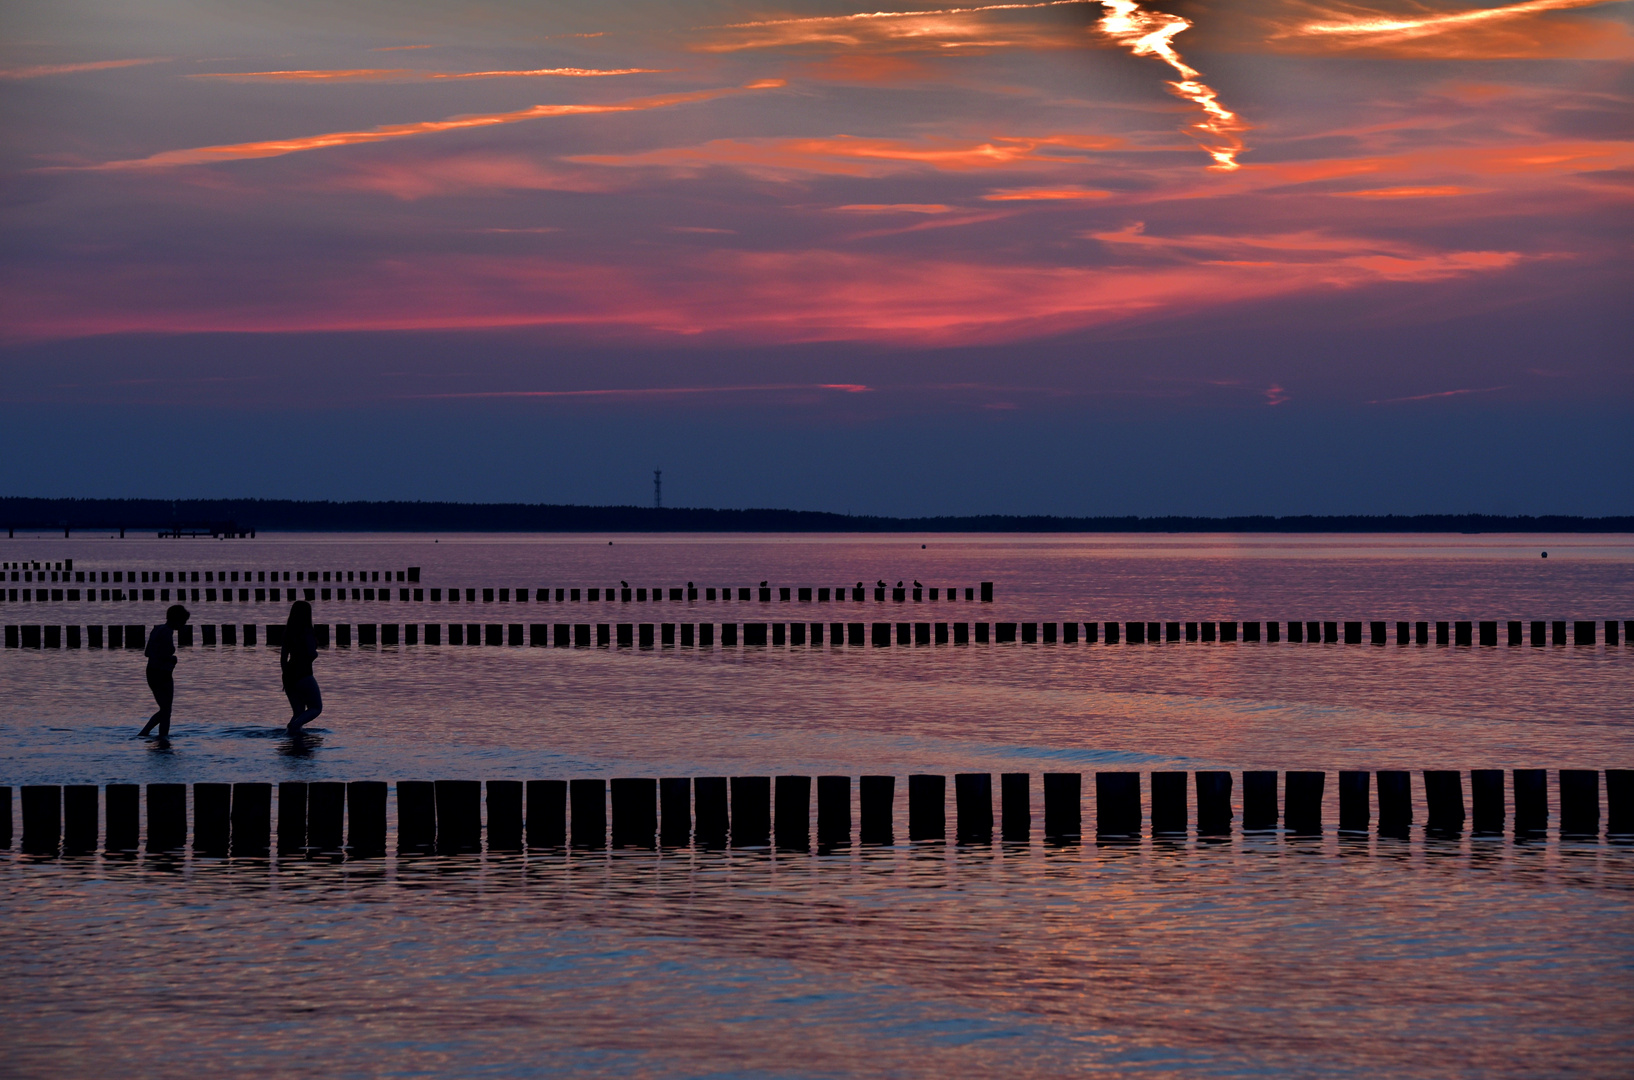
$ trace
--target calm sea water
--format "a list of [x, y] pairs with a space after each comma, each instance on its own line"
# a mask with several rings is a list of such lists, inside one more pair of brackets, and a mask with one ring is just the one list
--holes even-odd
[[[976, 1075], [1624, 1076], [1634, 1067], [1634, 849], [1611, 841], [1338, 838], [1331, 780], [1327, 835], [1033, 846], [908, 844], [823, 855], [673, 851], [368, 860], [0, 857], [0, 1001], [10, 1022], [0, 1074], [320, 1072], [335, 1075], [933, 1076]], [[1634, 647], [1402, 648], [1389, 647], [1271, 644], [600, 650], [402, 646], [326, 651], [317, 667], [328, 705], [310, 748], [290, 746], [272, 649], [183, 649], [173, 738], [168, 748], [132, 738], [152, 707], [135, 653], [9, 651], [0, 656], [0, 782], [395, 779], [1134, 769], [1600, 767], [1634, 766]], [[8, 541], [4, 559], [73, 559], [82, 570], [422, 570], [422, 587], [816, 586], [917, 580], [943, 588], [995, 581], [995, 603], [317, 604], [319, 622], [546, 622], [1489, 619], [1634, 619], [1634, 537], [266, 537], [240, 542], [36, 538]], [[4, 623], [154, 623], [163, 603], [6, 604]], [[288, 605], [188, 603], [196, 623], [280, 622]]]

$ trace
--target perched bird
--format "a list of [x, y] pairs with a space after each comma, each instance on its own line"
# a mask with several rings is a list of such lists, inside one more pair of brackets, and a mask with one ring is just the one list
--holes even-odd
[[769, 583], [765, 580], [760, 582], [760, 587], [766, 587]]
[[629, 582], [621, 580], [621, 587], [629, 588]]
[[921, 581], [920, 583], [916, 578], [913, 583], [914, 588], [922, 588]]

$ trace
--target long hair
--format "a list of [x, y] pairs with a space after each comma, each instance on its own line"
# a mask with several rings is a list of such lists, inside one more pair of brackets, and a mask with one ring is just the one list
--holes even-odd
[[286, 640], [297, 641], [304, 640], [305, 635], [312, 633], [313, 628], [312, 611], [310, 604], [304, 600], [298, 600], [292, 604], [285, 628]]

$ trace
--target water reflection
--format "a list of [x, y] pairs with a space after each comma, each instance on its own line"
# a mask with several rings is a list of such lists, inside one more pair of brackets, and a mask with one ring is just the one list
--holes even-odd
[[[126, 852], [0, 856], [0, 991], [9, 1017], [5, 1071], [19, 1075], [386, 1073], [858, 1076], [1279, 1075], [1517, 1076], [1627, 1074], [1634, 846], [1528, 835], [1425, 834], [1427, 809], [1414, 783], [1411, 827], [1338, 835], [1338, 790], [1324, 793], [1320, 833], [1232, 830], [1221, 836], [1010, 838], [971, 834], [911, 845], [904, 798], [855, 843], [818, 832], [774, 847], [730, 848], [725, 823], [698, 843], [449, 854]], [[715, 777], [766, 775], [1433, 768], [1621, 764], [1634, 720], [1634, 648], [1371, 648], [1255, 643], [847, 646], [817, 645], [576, 649], [409, 645], [328, 650], [321, 659], [333, 726], [293, 742], [269, 722], [284, 709], [272, 653], [239, 645], [183, 650], [185, 689], [171, 744], [131, 740], [132, 657], [110, 650], [8, 651], [3, 759], [8, 783]], [[697, 538], [615, 546], [549, 538], [429, 543], [343, 537], [264, 542], [259, 554], [320, 565], [420, 565], [444, 587], [529, 581], [546, 565], [561, 583], [907, 580], [1001, 582], [994, 605], [756, 604], [541, 605], [505, 608], [504, 622], [694, 621], [919, 619], [1318, 618], [1371, 614], [1413, 621], [1627, 607], [1632, 560], [1625, 542], [1596, 539], [1592, 558], [1511, 560], [1503, 539], [948, 538], [924, 554], [887, 538], [792, 541]], [[501, 606], [403, 604], [326, 607], [328, 623], [493, 623]], [[30, 622], [113, 621], [108, 608], [30, 608]], [[199, 621], [269, 622], [263, 609], [233, 606]], [[121, 558], [173, 558], [176, 547], [129, 544]], [[242, 559], [212, 546], [199, 559]]]

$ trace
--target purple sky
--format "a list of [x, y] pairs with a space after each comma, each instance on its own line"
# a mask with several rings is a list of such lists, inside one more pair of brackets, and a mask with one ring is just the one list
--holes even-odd
[[1078, 2], [876, 10], [837, 3], [23, 3], [9, 3], [0, 58], [6, 197], [0, 228], [0, 411], [8, 493], [644, 501], [661, 466], [671, 503], [916, 513], [1634, 512], [1630, 233], [1634, 170], [1634, 4], [1573, 0], [1514, 3]]

